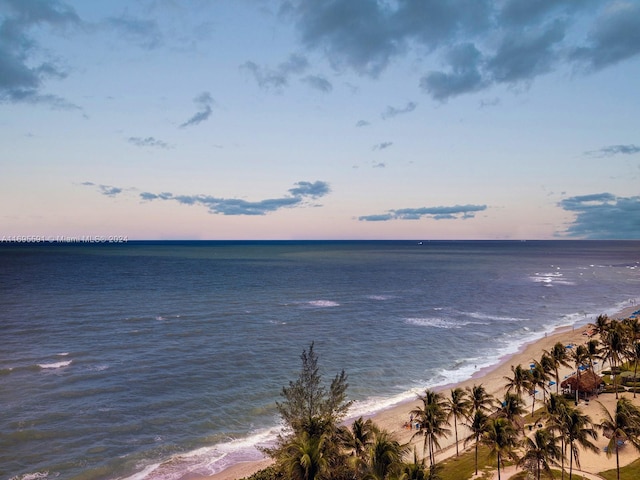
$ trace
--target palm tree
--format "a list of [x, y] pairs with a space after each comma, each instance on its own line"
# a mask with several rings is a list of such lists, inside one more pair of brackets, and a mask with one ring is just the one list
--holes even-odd
[[610, 321], [606, 314], [602, 314], [597, 317], [596, 322], [592, 325], [594, 325], [594, 333], [600, 335], [602, 338], [607, 330], [609, 329]]
[[489, 421], [489, 418], [485, 412], [481, 409], [476, 409], [473, 414], [473, 416], [469, 419], [470, 423], [464, 425], [472, 432], [464, 441], [465, 446], [469, 441], [473, 440], [475, 443], [475, 473], [478, 474], [478, 447], [479, 441], [487, 430]]
[[490, 406], [493, 401], [493, 397], [487, 393], [486, 388], [482, 385], [475, 385], [474, 383], [473, 387], [467, 387], [468, 394], [471, 405], [471, 412], [472, 414], [480, 410], [486, 412], [489, 410]]
[[448, 411], [447, 420], [453, 417], [454, 424], [456, 451], [456, 456], [460, 456], [459, 455], [457, 419], [468, 416], [471, 406], [471, 402], [462, 388], [455, 388], [451, 390], [447, 409]]
[[414, 434], [412, 438], [418, 435], [424, 435], [423, 453], [429, 451], [430, 467], [435, 463], [435, 449], [440, 448], [439, 439], [451, 433], [445, 426], [449, 424], [447, 420], [446, 401], [442, 393], [427, 389], [424, 395], [417, 396], [422, 402], [422, 407], [418, 407], [411, 411], [419, 425], [419, 430]]
[[574, 348], [570, 356], [571, 359], [574, 363], [576, 370], [577, 379], [576, 386], [576, 392], [575, 403], [577, 406], [579, 399], [579, 389], [580, 381], [581, 369], [587, 362], [588, 358], [588, 354], [587, 349], [584, 345], [578, 345], [577, 348]]
[[531, 376], [530, 371], [525, 369], [520, 364], [516, 366], [511, 365], [512, 377], [503, 377], [507, 382], [506, 387], [508, 392], [515, 390], [516, 394], [521, 395], [525, 392], [529, 392], [531, 389]]
[[413, 455], [413, 461], [410, 463], [405, 463], [403, 468], [404, 480], [427, 480], [427, 476], [425, 463], [425, 459], [423, 458], [419, 460], [417, 452], [414, 446]]
[[351, 429], [345, 429], [342, 434], [342, 443], [344, 448], [351, 451], [354, 457], [364, 458], [367, 449], [370, 444], [374, 440], [377, 428], [371, 419], [364, 420], [361, 416], [352, 423]]
[[513, 460], [518, 460], [515, 452], [515, 448], [517, 444], [517, 434], [512, 424], [505, 418], [498, 417], [489, 420], [486, 432], [482, 435], [482, 442], [489, 446], [490, 450], [490, 458], [494, 458], [497, 460], [498, 476], [498, 480], [500, 480], [500, 468], [503, 463], [505, 455]]
[[569, 361], [569, 357], [564, 344], [560, 342], [557, 342], [548, 353], [547, 351], [543, 352], [548, 355], [552, 362], [555, 375], [556, 387], [556, 393], [559, 393], [559, 386], [560, 382], [559, 377], [559, 370], [560, 366], [570, 367]]
[[300, 435], [294, 436], [284, 448], [281, 460], [284, 470], [292, 480], [313, 480], [322, 478], [322, 474], [328, 470], [328, 461], [324, 454], [324, 448], [325, 436], [311, 436], [306, 432], [302, 432]]
[[536, 480], [540, 480], [542, 470], [551, 478], [553, 478], [551, 472], [551, 465], [558, 465], [557, 460], [562, 457], [562, 451], [557, 443], [557, 439], [549, 429], [540, 429], [535, 432], [533, 438], [525, 437], [523, 441], [523, 446], [525, 453], [517, 464], [530, 472], [535, 476]]
[[589, 416], [581, 413], [578, 408], [570, 408], [565, 410], [564, 414], [560, 417], [560, 432], [564, 437], [565, 442], [569, 449], [569, 458], [570, 462], [569, 473], [569, 480], [572, 478], [573, 461], [575, 460], [576, 467], [580, 468], [579, 457], [579, 447], [596, 452], [600, 452], [590, 439], [597, 440], [597, 433], [593, 428], [593, 424]]
[[628, 441], [640, 452], [640, 410], [628, 399], [623, 397], [618, 400], [616, 404], [616, 408], [614, 416], [599, 402], [605, 419], [600, 423], [599, 427], [603, 430], [603, 434], [608, 437], [610, 436], [610, 440], [607, 446], [606, 454], [609, 458], [615, 450], [616, 459], [617, 479], [620, 480], [619, 449], [621, 445]]
[[610, 361], [613, 382], [615, 387], [616, 399], [619, 399], [616, 380], [617, 380], [616, 368], [620, 365], [622, 356], [626, 349], [626, 337], [622, 323], [617, 320], [610, 320], [608, 328], [604, 333], [603, 340], [603, 358]]
[[505, 418], [513, 425], [515, 429], [520, 429], [517, 419], [526, 413], [524, 406], [524, 403], [521, 396], [517, 394], [507, 392], [504, 396], [503, 400], [498, 407], [497, 412], [498, 417]]
[[364, 462], [364, 475], [361, 477], [365, 480], [384, 480], [393, 474], [400, 473], [402, 466], [402, 459], [406, 451], [406, 447], [400, 444], [390, 433], [385, 430], [378, 430], [375, 434], [375, 438], [367, 450]]
[[541, 361], [535, 361], [534, 359], [533, 367], [530, 372], [530, 392], [533, 398], [532, 403], [532, 416], [535, 410], [536, 388], [542, 389], [543, 393], [543, 400], [546, 395], [546, 383], [549, 377], [544, 366]]
[[565, 443], [565, 438], [563, 428], [564, 419], [567, 415], [567, 412], [573, 408], [563, 396], [558, 394], [551, 394], [545, 405], [545, 411], [544, 416], [547, 420], [548, 428], [553, 432], [559, 432], [559, 436], [561, 443], [561, 450], [563, 454], [561, 457], [561, 465], [562, 479], [564, 479]]

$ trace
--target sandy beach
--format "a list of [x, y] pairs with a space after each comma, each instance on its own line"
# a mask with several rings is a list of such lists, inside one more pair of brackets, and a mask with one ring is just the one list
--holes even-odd
[[[445, 386], [437, 389], [447, 396], [450, 389], [456, 387], [464, 388], [482, 384], [489, 393], [496, 397], [502, 397], [505, 389], [505, 378], [511, 375], [511, 366], [520, 364], [527, 367], [533, 360], [539, 360], [545, 350], [549, 350], [557, 343], [578, 345], [586, 342], [589, 338], [585, 335], [586, 327], [574, 328], [560, 328], [555, 332], [527, 345], [516, 354], [500, 359], [493, 368], [478, 371], [469, 379], [454, 385]], [[379, 426], [394, 433], [401, 443], [409, 443], [414, 432], [404, 427], [405, 423], [409, 421], [409, 412], [418, 404], [417, 400], [402, 403], [377, 413], [371, 417]], [[596, 444], [600, 450], [601, 454], [584, 451], [580, 455], [581, 471], [592, 473], [597, 473], [615, 467], [615, 456], [607, 457], [603, 450], [608, 440], [600, 434]], [[250, 462], [238, 464], [207, 478], [209, 480], [235, 480], [246, 477], [270, 464], [272, 460], [266, 459], [259, 462]], [[614, 394], [606, 394], [587, 403], [581, 401], [579, 405], [583, 412], [591, 416], [594, 423], [599, 423], [603, 417], [600, 402], [612, 413], [615, 408], [616, 400]], [[451, 438], [441, 439], [442, 450], [437, 454], [437, 462], [455, 455], [455, 440], [452, 432]], [[620, 465], [625, 465], [638, 458], [640, 454], [630, 445], [620, 450]], [[610, 318], [626, 318], [639, 307], [633, 305]], [[573, 372], [571, 369], [566, 368], [560, 371], [560, 381]], [[633, 394], [622, 394], [629, 397], [635, 404], [640, 405], [640, 395], [633, 400]], [[457, 434], [461, 440], [467, 433], [459, 425]], [[421, 437], [413, 441], [421, 452]], [[540, 393], [535, 403], [543, 401]], [[531, 408], [531, 397], [526, 402]], [[463, 452], [462, 441], [459, 447]], [[508, 477], [503, 475], [503, 479]]]

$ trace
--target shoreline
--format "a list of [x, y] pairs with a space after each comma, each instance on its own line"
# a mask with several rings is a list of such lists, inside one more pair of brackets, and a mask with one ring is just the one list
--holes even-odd
[[[550, 350], [558, 341], [566, 345], [584, 343], [588, 338], [584, 333], [587, 326], [592, 321], [587, 321], [568, 326], [557, 327], [550, 333], [538, 339], [524, 344], [514, 353], [500, 357], [494, 365], [481, 368], [465, 380], [434, 387], [435, 391], [448, 393], [452, 388], [467, 388], [482, 384], [490, 395], [501, 398], [505, 389], [505, 377], [511, 375], [511, 365], [527, 365], [533, 360], [539, 360], [544, 350]], [[414, 432], [404, 427], [409, 418], [409, 411], [418, 405], [418, 398], [407, 400], [364, 416], [371, 419], [381, 428], [388, 430], [402, 443], [416, 444], [410, 440]], [[257, 461], [240, 462], [210, 476], [197, 477], [198, 480], [237, 480], [247, 477], [272, 464], [272, 459], [265, 458]], [[442, 449], [435, 455], [439, 461], [455, 455], [455, 439], [453, 434], [441, 440]], [[614, 319], [628, 318], [639, 306], [633, 305], [624, 308], [608, 317]], [[574, 370], [564, 367], [560, 372], [560, 382]], [[525, 406], [531, 406], [531, 398], [525, 398]], [[465, 432], [459, 427], [459, 438], [464, 438]], [[607, 458], [601, 455], [602, 461], [597, 465], [601, 468]], [[196, 480], [190, 475], [184, 475], [183, 480]], [[460, 443], [461, 452], [465, 449]], [[542, 401], [536, 397], [536, 402]]]

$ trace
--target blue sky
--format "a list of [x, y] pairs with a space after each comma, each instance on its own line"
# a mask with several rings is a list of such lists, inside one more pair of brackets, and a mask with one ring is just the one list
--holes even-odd
[[640, 239], [640, 2], [636, 0], [289, 0], [113, 0], [106, 2], [75, 0], [0, 0], [0, 235], [124, 235], [131, 239], [540, 239], [569, 238]]

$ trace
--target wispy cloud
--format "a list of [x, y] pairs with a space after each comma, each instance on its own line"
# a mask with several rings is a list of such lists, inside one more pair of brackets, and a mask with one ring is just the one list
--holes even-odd
[[585, 155], [599, 157], [608, 157], [621, 154], [624, 155], [631, 155], [635, 154], [640, 153], [640, 146], [632, 144], [623, 145], [612, 145], [603, 147], [597, 150], [589, 151], [585, 152]]
[[[281, 90], [288, 85], [291, 76], [297, 74], [302, 74], [307, 70], [309, 63], [305, 56], [297, 54], [292, 54], [286, 61], [281, 63], [275, 68], [271, 68], [259, 65], [252, 61], [248, 61], [241, 65], [240, 68], [252, 74], [252, 75], [260, 87], [266, 90], [272, 89], [277, 91]], [[316, 77], [316, 79], [310, 81], [316, 83], [317, 87], [321, 77]], [[326, 89], [327, 85], [325, 82], [324, 86]]]
[[126, 140], [133, 145], [140, 147], [153, 147], [165, 149], [169, 149], [172, 147], [165, 142], [150, 136], [145, 138], [139, 137], [130, 137]]
[[561, 208], [569, 212], [575, 213], [575, 218], [561, 235], [587, 239], [640, 239], [640, 196], [628, 197], [618, 197], [610, 193], [600, 193], [596, 194], [570, 197], [558, 202]]
[[308, 75], [301, 80], [314, 89], [315, 89], [324, 93], [328, 93], [333, 90], [333, 86], [330, 81], [328, 81], [325, 77], [318, 75]]
[[409, 102], [403, 107], [399, 107], [387, 106], [385, 110], [382, 112], [381, 116], [384, 120], [395, 117], [398, 115], [409, 113], [415, 110], [418, 104], [414, 102]]
[[390, 210], [384, 213], [362, 216], [358, 217], [360, 221], [371, 221], [410, 220], [419, 220], [424, 218], [428, 218], [436, 220], [442, 220], [465, 219], [474, 218], [476, 213], [487, 209], [487, 205], [457, 205], [453, 206], [422, 207], [416, 208], [406, 208], [394, 210]]
[[203, 92], [194, 98], [194, 102], [198, 107], [198, 111], [190, 118], [187, 121], [180, 125], [181, 128], [197, 125], [206, 120], [211, 116], [212, 112], [212, 107], [215, 103], [209, 92]]
[[356, 123], [356, 127], [360, 128], [363, 127], [371, 125], [371, 123], [365, 120], [360, 120]]
[[264, 215], [285, 208], [301, 207], [310, 205], [310, 200], [314, 200], [327, 195], [330, 191], [329, 185], [322, 181], [311, 182], [301, 181], [288, 191], [289, 195], [281, 197], [256, 201], [251, 201], [235, 198], [222, 198], [209, 195], [177, 195], [167, 192], [157, 194], [149, 192], [140, 193], [140, 198], [145, 201], [168, 200], [177, 202], [183, 205], [197, 205], [206, 207], [209, 213], [227, 215]]
[[137, 44], [143, 48], [150, 50], [159, 47], [162, 43], [162, 35], [158, 26], [154, 20], [143, 19], [127, 15], [115, 17], [111, 17], [106, 20], [107, 27], [117, 32], [119, 36]]
[[92, 182], [87, 181], [82, 183], [81, 185], [90, 187], [94, 187], [97, 191], [103, 195], [110, 197], [115, 197], [123, 192], [123, 188], [113, 186], [100, 184], [96, 184]]
[[372, 150], [383, 150], [388, 148], [392, 146], [393, 144], [393, 142], [388, 141], [386, 142], [382, 142], [377, 144], [372, 147]]

